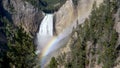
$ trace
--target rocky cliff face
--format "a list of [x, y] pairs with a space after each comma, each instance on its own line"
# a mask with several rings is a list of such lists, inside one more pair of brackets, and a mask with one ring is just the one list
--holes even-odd
[[57, 11], [59, 12], [55, 12], [55, 25], [56, 33], [58, 34], [64, 30], [62, 29], [64, 29], [68, 26], [66, 25], [70, 25], [70, 24], [74, 19], [75, 18], [74, 15], [74, 7], [72, 1], [73, 0], [67, 0], [65, 4]]
[[35, 35], [35, 33], [37, 30], [42, 19], [44, 15], [43, 14], [41, 10], [40, 12], [40, 10], [29, 3], [23, 0], [1, 0], [2, 4], [2, 8], [5, 10], [1, 10], [0, 11], [2, 11], [2, 14], [8, 18], [10, 22], [11, 21], [12, 22], [17, 26], [21, 25], [27, 33], [29, 33], [33, 35]]
[[81, 22], [82, 24], [81, 20], [82, 20], [87, 17], [88, 17], [88, 14], [89, 16], [92, 9], [93, 3], [96, 1], [97, 4], [97, 6], [100, 6], [98, 5], [104, 1], [102, 0], [95, 0], [95, 1], [93, 0], [78, 0], [78, 2], [77, 6], [74, 5], [72, 0], [67, 0], [65, 4], [56, 12], [54, 13], [55, 15], [55, 23], [56, 33], [58, 34], [63, 31], [63, 30], [74, 22], [74, 23], [77, 22], [80, 24]]

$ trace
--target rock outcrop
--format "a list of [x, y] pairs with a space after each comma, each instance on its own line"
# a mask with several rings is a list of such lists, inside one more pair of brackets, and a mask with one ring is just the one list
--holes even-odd
[[65, 4], [56, 12], [55, 13], [55, 25], [56, 33], [58, 34], [64, 30], [62, 29], [65, 29], [69, 24], [70, 26], [70, 24], [74, 19], [75, 18], [74, 15], [74, 7], [72, 1], [73, 0], [67, 0]]
[[5, 14], [3, 15], [8, 17], [7, 18], [11, 21], [17, 26], [21, 25], [27, 33], [34, 35], [35, 35], [36, 32], [43, 17], [44, 16], [41, 10], [40, 10], [36, 7], [35, 7], [29, 3], [23, 0], [2, 0], [2, 4], [4, 5], [2, 5], [4, 10], [2, 14]]
[[103, 2], [103, 0], [78, 0], [78, 5], [76, 6], [74, 5], [72, 0], [67, 0], [65, 4], [56, 12], [55, 13], [55, 23], [56, 33], [59, 34], [60, 33], [66, 28], [74, 22], [78, 22], [79, 24], [83, 22], [80, 21], [83, 20], [90, 15], [90, 13], [92, 9], [93, 3], [96, 1], [98, 7], [99, 5], [99, 4]]

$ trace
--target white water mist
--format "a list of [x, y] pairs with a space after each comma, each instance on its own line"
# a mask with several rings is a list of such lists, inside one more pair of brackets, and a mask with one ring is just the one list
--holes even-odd
[[39, 32], [37, 34], [37, 53], [38, 53], [44, 48], [46, 43], [49, 41], [50, 41], [50, 39], [53, 35], [53, 14], [46, 14], [46, 15], [42, 21], [39, 28]]

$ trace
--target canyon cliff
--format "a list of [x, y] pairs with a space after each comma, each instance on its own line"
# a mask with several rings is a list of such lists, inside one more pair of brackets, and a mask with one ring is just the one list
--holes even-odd
[[73, 2], [73, 0], [67, 0], [65, 4], [56, 12], [54, 13], [55, 17], [55, 25], [56, 33], [59, 34], [60, 33], [66, 28], [73, 23], [78, 22], [79, 24], [84, 22], [81, 22], [81, 20], [83, 20], [89, 16], [92, 9], [93, 3], [96, 1], [98, 7], [99, 5], [99, 4], [103, 2], [103, 0], [77, 0], [77, 4], [76, 6]]
[[26, 32], [32, 35], [36, 35], [35, 34], [37, 31], [40, 23], [44, 16], [42, 11], [40, 10], [39, 9], [28, 2], [24, 0], [1, 0], [0, 3], [1, 1], [0, 10], [1, 14], [6, 17], [9, 21], [14, 23], [15, 26], [22, 26]]

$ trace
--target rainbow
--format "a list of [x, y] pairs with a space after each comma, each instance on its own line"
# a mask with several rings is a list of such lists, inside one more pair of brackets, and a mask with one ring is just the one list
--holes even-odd
[[47, 55], [58, 47], [57, 45], [61, 46], [59, 45], [61, 44], [57, 44], [60, 43], [61, 39], [62, 40], [69, 35], [68, 33], [66, 37], [65, 32], [66, 31], [63, 32], [57, 36], [53, 36], [50, 40], [45, 46], [45, 48], [43, 48], [41, 57], [43, 57], [47, 56]]
[[58, 48], [57, 44], [60, 43], [58, 42], [64, 38], [64, 36], [62, 36], [62, 34], [58, 36], [53, 36], [50, 40], [45, 46], [46, 47], [42, 50], [41, 54], [42, 53], [40, 56], [41, 60], [41, 68], [44, 68], [44, 65], [46, 61], [46, 56], [47, 56], [56, 49]]
[[51, 53], [52, 47], [53, 47], [57, 44], [58, 40], [57, 37], [53, 36], [48, 43], [47, 43], [45, 48], [43, 49], [41, 57], [42, 56], [43, 57], [48, 55], [49, 53], [50, 51]]
[[50, 41], [48, 42], [46, 42], [45, 46], [42, 50], [40, 57], [41, 61], [41, 68], [44, 68], [44, 65], [46, 61], [46, 57], [52, 52], [59, 48], [60, 46], [64, 44], [65, 43], [61, 43], [59, 42], [64, 41], [64, 39], [70, 35], [72, 31], [71, 25], [70, 27], [69, 25], [64, 31], [57, 36], [55, 36], [51, 37]]

